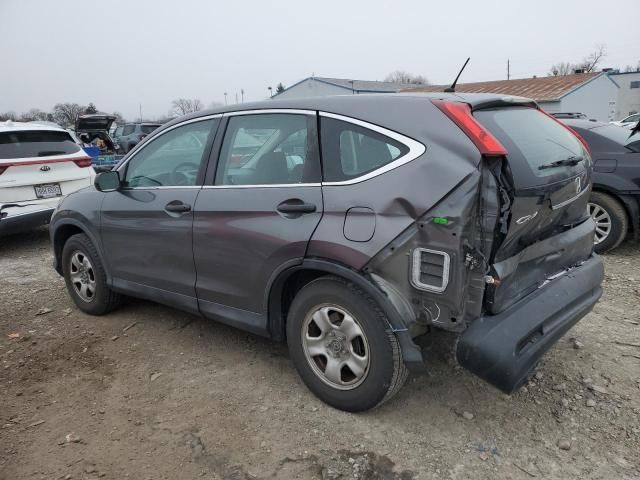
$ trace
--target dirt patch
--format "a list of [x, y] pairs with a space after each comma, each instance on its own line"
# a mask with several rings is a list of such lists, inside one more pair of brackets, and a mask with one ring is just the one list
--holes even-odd
[[423, 345], [429, 369], [424, 375], [412, 376], [397, 397], [379, 409], [363, 414], [350, 414], [327, 407], [306, 390], [290, 364], [285, 346], [159, 305], [133, 300], [106, 317], [89, 317], [73, 307], [62, 281], [51, 268], [51, 255], [45, 229], [26, 236], [0, 239], [0, 480], [84, 478], [187, 479], [385, 479], [601, 478], [640, 479], [640, 346], [640, 246], [628, 243], [606, 258], [605, 295], [595, 309], [549, 352], [527, 386], [512, 396], [506, 396], [456, 366], [452, 356], [453, 336], [443, 333], [435, 334]]

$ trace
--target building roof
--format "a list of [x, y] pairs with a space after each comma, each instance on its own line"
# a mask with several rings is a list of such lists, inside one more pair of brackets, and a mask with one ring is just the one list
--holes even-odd
[[[531, 98], [537, 101], [557, 101], [569, 93], [605, 73], [592, 73], [575, 74], [563, 76], [553, 76], [480, 82], [458, 84], [455, 92], [470, 93], [488, 93], [512, 95]], [[449, 85], [429, 85], [402, 90], [414, 92], [435, 92], [442, 91]]]
[[358, 93], [373, 93], [396, 92], [418, 86], [415, 84], [400, 83], [377, 81], [360, 80], [341, 78], [319, 77], [314, 76], [305, 78], [285, 89], [285, 91], [290, 89], [308, 80], [312, 80], [342, 88], [349, 91], [353, 90]]

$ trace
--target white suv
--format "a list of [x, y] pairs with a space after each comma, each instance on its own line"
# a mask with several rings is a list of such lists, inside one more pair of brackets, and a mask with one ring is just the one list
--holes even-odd
[[24, 230], [37, 225], [48, 223], [53, 211], [62, 197], [77, 190], [92, 185], [96, 173], [91, 166], [91, 159], [75, 142], [69, 133], [61, 128], [48, 125], [7, 121], [0, 123], [0, 235]]

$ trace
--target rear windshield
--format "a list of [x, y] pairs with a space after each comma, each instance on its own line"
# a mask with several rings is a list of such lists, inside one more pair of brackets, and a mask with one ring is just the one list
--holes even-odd
[[[544, 182], [546, 177], [560, 174], [564, 172], [566, 177], [567, 169], [583, 168], [589, 160], [588, 156], [578, 138], [556, 121], [534, 108], [517, 107], [492, 110], [482, 110], [474, 112], [474, 117], [481, 123], [504, 145], [508, 152], [509, 162], [515, 181], [521, 185], [533, 186]], [[551, 168], [540, 168], [553, 162], [565, 160], [573, 157], [584, 159], [575, 166], [566, 166]]]
[[43, 157], [76, 153], [81, 149], [67, 132], [59, 131], [33, 130], [35, 131], [24, 131], [0, 132], [0, 159], [9, 159], [39, 157]]
[[159, 125], [142, 125], [141, 127], [141, 131], [146, 134], [149, 134], [159, 127]]
[[624, 146], [634, 152], [640, 152], [640, 132], [632, 135], [630, 129], [614, 125], [605, 125], [592, 129], [593, 132], [603, 136], [619, 145]]

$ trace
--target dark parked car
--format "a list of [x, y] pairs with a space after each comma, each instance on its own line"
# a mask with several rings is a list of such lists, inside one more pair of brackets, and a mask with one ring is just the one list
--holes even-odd
[[161, 124], [153, 123], [129, 123], [117, 127], [114, 134], [115, 140], [118, 145], [121, 152], [127, 153], [148, 135], [161, 126]]
[[608, 123], [579, 120], [567, 120], [563, 121], [576, 131], [589, 145], [594, 165], [593, 182], [593, 191], [590, 196], [589, 210], [596, 224], [595, 249], [599, 254], [615, 248], [632, 232], [637, 241], [640, 232], [640, 133], [633, 134], [629, 129]]
[[307, 386], [326, 403], [350, 411], [366, 410], [387, 401], [402, 385], [409, 369], [425, 369], [418, 338], [437, 328], [459, 333], [456, 355], [460, 364], [507, 393], [520, 387], [545, 351], [592, 308], [601, 295], [602, 262], [593, 252], [594, 223], [586, 209], [591, 183], [591, 160], [583, 144], [573, 132], [538, 109], [534, 101], [497, 95], [445, 94], [361, 95], [261, 102], [195, 113], [172, 121], [151, 134], [113, 171], [101, 174], [92, 187], [66, 197], [52, 218], [51, 231], [56, 270], [64, 276], [70, 296], [82, 311], [100, 316], [119, 306], [121, 294], [150, 299], [288, 343], [291, 359]]
[[585, 114], [578, 112], [555, 112], [550, 114], [552, 115], [552, 116], [559, 119], [587, 119], [587, 116]]

